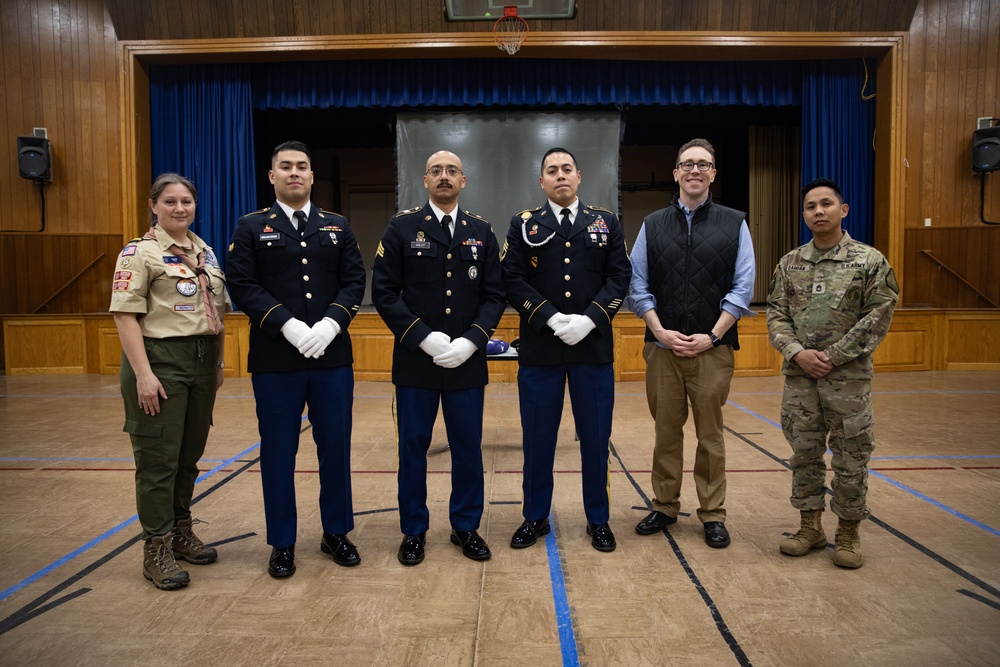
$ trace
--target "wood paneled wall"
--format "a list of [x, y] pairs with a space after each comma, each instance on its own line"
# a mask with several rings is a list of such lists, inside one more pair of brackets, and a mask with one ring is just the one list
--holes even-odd
[[903, 303], [910, 306], [948, 308], [1000, 308], [1000, 227], [980, 227], [914, 228], [906, 230], [906, 265], [910, 270], [910, 278], [904, 286]]
[[[485, 32], [492, 28], [488, 22], [447, 22], [441, 0], [369, 0], [365, 3], [349, 0], [211, 0], [180, 2], [173, 0], [107, 0], [109, 10], [121, 40], [241, 38], [350, 34], [386, 34], [442, 32]], [[576, 18], [569, 20], [531, 20], [530, 28], [539, 31], [693, 31], [858, 32], [907, 30], [918, 0], [706, 0], [697, 3], [675, 0], [579, 0]]]
[[[1000, 370], [1000, 312], [994, 311], [897, 309], [889, 334], [873, 356], [877, 371], [971, 370]], [[8, 343], [5, 352], [8, 373], [12, 375], [62, 373], [118, 374], [122, 352], [111, 314], [104, 315], [3, 317], [3, 331]], [[357, 380], [387, 380], [391, 379], [392, 335], [375, 312], [358, 314], [350, 328], [354, 354], [354, 372]], [[741, 349], [735, 354], [735, 373], [737, 377], [780, 375], [781, 357], [768, 343], [765, 317], [761, 314], [740, 322]], [[624, 311], [614, 321], [616, 381], [643, 381], [646, 365], [642, 357], [644, 327], [641, 320]], [[225, 368], [227, 376], [245, 376], [250, 322], [241, 312], [226, 316]], [[490, 361], [490, 379], [494, 382], [515, 382], [518, 364], [512, 360]], [[496, 336], [511, 342], [518, 336], [518, 315], [508, 310], [497, 328]]]
[[0, 234], [0, 264], [5, 274], [4, 288], [0, 292], [0, 313], [73, 313], [106, 312], [110, 303], [111, 285], [116, 258], [123, 245], [119, 234], [50, 234], [20, 235]]
[[[436, 40], [421, 52], [455, 58], [471, 52], [460, 39], [489, 32], [489, 24], [444, 21], [441, 1], [375, 0], [364, 4], [347, 0], [145, 0], [39, 0], [0, 3], [0, 83], [3, 91], [0, 118], [5, 159], [0, 160], [0, 237], [72, 235], [52, 242], [63, 265], [89, 255], [87, 234], [118, 235], [118, 246], [144, 226], [138, 217], [148, 184], [149, 152], [121, 133], [125, 114], [147, 136], [148, 98], [141, 94], [144, 72], [134, 71], [138, 94], [120, 89], [118, 53], [124, 39], [203, 39], [218, 59], [228, 49], [252, 49], [256, 38], [317, 35], [334, 36], [355, 35], [370, 42], [379, 35], [399, 36], [339, 57], [391, 57], [394, 48], [432, 33], [454, 34], [455, 40]], [[583, 0], [573, 21], [532, 21], [533, 35], [549, 38], [557, 46], [537, 49], [530, 57], [660, 57], [663, 52], [649, 49], [648, 40], [669, 31], [706, 34], [706, 45], [686, 52], [687, 57], [725, 57], [746, 34], [766, 39], [772, 48], [755, 52], [755, 57], [793, 58], [802, 56], [796, 34], [843, 30], [859, 48], [878, 31], [905, 31], [901, 57], [880, 63], [878, 146], [878, 245], [894, 249], [901, 283], [925, 279], [923, 263], [903, 258], [903, 229], [920, 227], [930, 217], [933, 229], [979, 225], [979, 179], [970, 173], [971, 135], [977, 117], [1000, 115], [1000, 0], [706, 0], [697, 4], [670, 0]], [[53, 144], [55, 181], [46, 187], [46, 230], [38, 235], [41, 215], [37, 184], [18, 177], [14, 138], [31, 133], [32, 127], [46, 127]], [[42, 280], [24, 280], [23, 265], [0, 258], [2, 292], [19, 291], [11, 308], [22, 309], [45, 298], [44, 290], [29, 294]], [[1000, 220], [1000, 173], [987, 177], [986, 218]], [[622, 31], [621, 40], [591, 45], [588, 31]], [[82, 294], [63, 297], [53, 309], [88, 309]], [[53, 272], [43, 251], [29, 267], [29, 276]], [[893, 128], [906, 128], [902, 140], [892, 143], [888, 139]], [[883, 84], [889, 73], [900, 78], [892, 91]], [[282, 48], [276, 47], [258, 58], [281, 57]], [[125, 187], [125, 179], [144, 184], [137, 192]], [[101, 294], [93, 307], [103, 311], [106, 301]], [[238, 47], [217, 42], [233, 36]], [[292, 40], [279, 40], [286, 47], [295, 47]]]
[[0, 232], [33, 232], [41, 227], [41, 202], [36, 182], [20, 178], [16, 158], [16, 136], [31, 135], [33, 127], [46, 127], [52, 146], [53, 182], [45, 187], [45, 228], [47, 233], [122, 233], [122, 217], [117, 52], [117, 39], [103, 0], [49, 0], [33, 2], [0, 1], [0, 77], [3, 93], [0, 116], [0, 139], [4, 147], [0, 164]]
[[[980, 177], [971, 172], [972, 135], [979, 117], [1000, 117], [1000, 0], [923, 0], [918, 4], [908, 36], [908, 108], [905, 165], [907, 169], [904, 227], [922, 227], [929, 217], [932, 227], [980, 226]], [[986, 178], [985, 211], [987, 220], [1000, 221], [1000, 172]]]
[[[905, 230], [903, 274], [904, 304], [943, 307], [992, 307], [1000, 302], [1000, 283], [998, 279], [998, 228], [982, 225], [981, 218], [1000, 222], [1000, 172], [985, 176], [985, 192], [979, 175], [971, 173], [971, 139], [979, 117], [1000, 117], [1000, 0], [925, 0], [918, 5], [909, 33], [908, 50], [910, 112], [907, 121], [905, 164], [907, 171], [903, 226]], [[928, 250], [989, 298], [985, 299], [921, 251]]]

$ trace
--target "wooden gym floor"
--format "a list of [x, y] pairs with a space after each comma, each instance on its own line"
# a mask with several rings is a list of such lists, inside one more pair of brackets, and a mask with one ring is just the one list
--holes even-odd
[[[299, 535], [296, 576], [280, 582], [267, 576], [256, 423], [249, 379], [227, 379], [219, 397], [194, 509], [200, 537], [218, 546], [220, 559], [209, 566], [187, 566], [193, 582], [185, 589], [162, 593], [143, 579], [134, 501], [132, 460], [115, 376], [0, 376], [0, 665], [533, 665], [998, 665], [1000, 660], [1000, 376], [996, 371], [879, 374], [874, 384], [878, 442], [870, 482], [871, 520], [861, 527], [865, 566], [853, 572], [832, 566], [832, 547], [798, 559], [780, 555], [777, 546], [784, 533], [797, 529], [797, 513], [789, 504], [788, 448], [778, 427], [781, 377], [736, 379], [726, 411], [729, 549], [709, 550], [694, 512], [697, 502], [689, 471], [684, 482], [682, 516], [666, 535], [638, 536], [633, 526], [647, 511], [652, 429], [641, 382], [618, 384], [613, 435], [611, 524], [618, 537], [618, 550], [607, 555], [590, 548], [580, 498], [579, 455], [567, 406], [558, 450], [553, 534], [530, 549], [512, 551], [507, 542], [520, 521], [521, 454], [516, 384], [491, 384], [487, 389], [484, 446], [487, 508], [480, 531], [493, 548], [493, 560], [480, 564], [464, 558], [448, 540], [449, 455], [430, 456], [430, 527], [425, 563], [412, 568], [399, 565], [391, 384], [358, 382], [354, 410], [353, 479], [360, 567], [340, 568], [320, 552], [315, 453], [306, 424], [298, 461]], [[827, 511], [823, 522], [831, 540], [836, 518]], [[693, 432], [688, 432], [686, 469], [691, 470]]]

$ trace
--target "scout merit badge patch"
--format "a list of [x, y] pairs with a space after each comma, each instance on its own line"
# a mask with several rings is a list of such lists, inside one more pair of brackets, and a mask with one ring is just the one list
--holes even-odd
[[183, 278], [178, 280], [176, 287], [177, 291], [182, 295], [188, 297], [193, 296], [197, 291], [197, 283], [193, 280], [189, 278]]

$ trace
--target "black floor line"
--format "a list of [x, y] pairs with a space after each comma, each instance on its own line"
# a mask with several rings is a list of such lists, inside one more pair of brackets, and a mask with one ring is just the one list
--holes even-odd
[[[686, 559], [675, 539], [668, 531], [663, 531], [675, 556], [690, 580], [708, 608], [717, 629], [741, 667], [750, 667], [752, 664], [726, 623], [711, 596], [705, 588]], [[612, 443], [609, 443], [611, 453], [618, 461], [620, 466], [636, 492], [645, 503], [648, 510], [652, 507], [650, 500], [624, 463], [621, 457]]]
[[[0, 621], [0, 636], [47, 611], [51, 610], [92, 590], [88, 588], [83, 588], [50, 603], [45, 603], [84, 577], [91, 573], [140, 541], [141, 534], [134, 536], [108, 553], [29, 603]], [[230, 474], [192, 500], [193, 505], [220, 488], [258, 462], [260, 458], [256, 458]], [[244, 534], [224, 541], [231, 541], [249, 536]]]
[[[984, 581], [890, 525], [873, 514], [868, 519], [902, 541], [969, 582], [996, 597], [1000, 599], [1000, 590]], [[787, 461], [778, 457], [759, 445], [728, 427], [724, 427], [726, 431], [766, 456], [779, 463], [790, 471], [790, 466]], [[989, 601], [977, 595], [960, 590], [956, 592], [966, 594], [997, 609], [1000, 609], [1000, 603]], [[827, 495], [832, 495], [832, 491], [827, 488]]]

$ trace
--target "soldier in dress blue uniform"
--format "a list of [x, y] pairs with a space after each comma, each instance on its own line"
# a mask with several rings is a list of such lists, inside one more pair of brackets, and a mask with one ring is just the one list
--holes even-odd
[[511, 539], [512, 548], [528, 547], [551, 530], [548, 519], [553, 488], [553, 463], [567, 380], [581, 450], [583, 495], [588, 532], [595, 550], [614, 551], [617, 542], [609, 526], [609, 446], [614, 398], [612, 321], [626, 295], [632, 271], [619, 218], [609, 210], [581, 204], [576, 194], [582, 178], [574, 156], [565, 148], [552, 148], [543, 156], [540, 183], [549, 200], [538, 208], [513, 216], [501, 260], [508, 301], [520, 314], [520, 335], [518, 385], [524, 451], [523, 522]]
[[267, 571], [276, 579], [290, 576], [295, 573], [294, 552], [297, 533], [294, 470], [303, 410], [307, 403], [319, 460], [320, 507], [323, 535], [320, 546], [339, 565], [352, 566], [361, 562], [357, 550], [346, 535], [354, 528], [350, 468], [350, 450], [354, 380], [352, 350], [347, 328], [358, 311], [365, 289], [365, 271], [358, 243], [346, 217], [320, 210], [309, 201], [314, 176], [308, 146], [299, 142], [284, 142], [274, 150], [269, 178], [274, 185], [277, 201], [269, 208], [242, 217], [230, 243], [227, 270], [231, 295], [251, 322], [248, 368], [252, 376], [261, 443], [261, 471], [268, 543], [273, 548]]
[[424, 181], [430, 201], [422, 207], [399, 212], [388, 222], [373, 264], [372, 295], [374, 305], [394, 336], [392, 379], [395, 386], [394, 407], [398, 438], [398, 496], [402, 542], [397, 555], [403, 565], [416, 565], [423, 561], [429, 516], [426, 500], [426, 457], [440, 402], [452, 459], [452, 490], [450, 502], [451, 542], [461, 547], [465, 556], [477, 561], [491, 558], [489, 546], [477, 532], [484, 508], [484, 474], [481, 448], [485, 385], [489, 382], [485, 349], [505, 308], [497, 239], [489, 222], [458, 208], [457, 199], [466, 182], [460, 158], [451, 152], [438, 151], [427, 160]]

